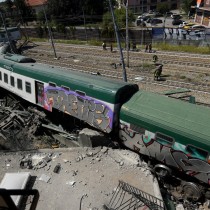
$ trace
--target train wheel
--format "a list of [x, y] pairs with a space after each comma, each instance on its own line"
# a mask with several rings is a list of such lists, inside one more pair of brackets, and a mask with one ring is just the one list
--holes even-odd
[[200, 189], [195, 183], [191, 182], [185, 182], [183, 185], [183, 197], [187, 200], [196, 201], [200, 198], [202, 194]]
[[156, 166], [155, 164], [154, 170], [155, 172], [158, 176], [163, 178], [169, 176], [171, 173], [171, 169], [166, 166], [162, 164], [157, 164]]

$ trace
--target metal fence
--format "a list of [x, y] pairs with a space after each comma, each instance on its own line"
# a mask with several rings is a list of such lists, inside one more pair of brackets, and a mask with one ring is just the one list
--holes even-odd
[[162, 200], [142, 191], [122, 181], [119, 181], [119, 184], [108, 205], [104, 205], [104, 208], [107, 210], [144, 210], [148, 209], [153, 210], [166, 210], [163, 200]]

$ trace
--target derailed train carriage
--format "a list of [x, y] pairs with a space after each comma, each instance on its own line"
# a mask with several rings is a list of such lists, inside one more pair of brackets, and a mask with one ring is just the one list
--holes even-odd
[[[122, 105], [120, 113], [120, 123], [119, 136], [125, 146], [151, 158], [155, 173], [166, 181], [169, 178], [168, 186], [175, 195], [182, 196], [190, 200], [197, 201], [204, 193], [208, 199], [210, 194], [210, 193], [207, 189], [202, 187], [201, 185], [209, 186], [210, 182], [210, 158], [209, 154], [210, 148], [210, 122], [209, 124], [210, 109], [208, 108], [170, 98], [156, 94], [142, 91], [138, 91], [128, 102]], [[173, 179], [173, 177], [177, 177], [177, 179]]]
[[[208, 190], [210, 182], [209, 168], [210, 159], [209, 155], [210, 147], [210, 109], [208, 108], [184, 102], [164, 96], [143, 91], [139, 91], [137, 85], [113, 80], [94, 75], [86, 74], [46, 65], [36, 63], [33, 59], [18, 55], [5, 54], [7, 55], [0, 55], [0, 87], [5, 89], [34, 104], [52, 112], [56, 109], [79, 119], [102, 131], [111, 135], [117, 134], [121, 143], [127, 147], [149, 158], [156, 174], [164, 180], [171, 191], [177, 191], [180, 196], [196, 201], [204, 194], [208, 200], [210, 193]], [[166, 182], [170, 176], [170, 183]]]

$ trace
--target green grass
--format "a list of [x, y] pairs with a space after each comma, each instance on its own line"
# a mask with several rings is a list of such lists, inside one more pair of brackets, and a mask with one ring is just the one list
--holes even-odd
[[[97, 46], [102, 46], [103, 41], [101, 40], [93, 40], [83, 41], [75, 39], [71, 40], [62, 40], [58, 39], [54, 40], [56, 39], [53, 40], [55, 44], [56, 43], [73, 44], [86, 45]], [[49, 40], [50, 39], [42, 38], [30, 38], [30, 41], [39, 42], [48, 42]], [[113, 47], [117, 47], [117, 43], [113, 43]], [[107, 43], [107, 47], [110, 47], [110, 43], [108, 41]], [[121, 45], [122, 47], [126, 44], [122, 43]]]
[[170, 51], [185, 52], [191, 53], [206, 54], [210, 54], [210, 46], [208, 47], [209, 46], [203, 47], [197, 47], [190, 45], [181, 45], [175, 46], [177, 45], [171, 45], [164, 43], [157, 43], [159, 44], [155, 44], [152, 46], [158, 50]]
[[[52, 41], [54, 41], [54, 43], [58, 43], [71, 44], [77, 44], [84, 45], [88, 42], [84, 41], [78, 40], [61, 40], [57, 39]], [[30, 38], [30, 41], [39, 42], [48, 42], [49, 40], [50, 39], [42, 38]]]
[[[153, 44], [153, 48], [154, 48], [157, 50], [171, 51], [182, 52], [194, 53], [203, 54], [210, 54], [210, 46], [202, 47], [197, 47], [190, 45], [181, 45], [175, 46], [177, 45], [171, 45], [164, 43], [159, 43], [157, 44]], [[74, 39], [72, 40], [59, 40], [57, 39], [53, 41], [56, 43], [75, 44], [84, 45], [101, 46], [103, 41], [101, 40], [93, 40], [83, 41]], [[49, 40], [45, 38], [30, 38], [30, 41], [41, 42], [46, 42]], [[113, 43], [113, 47], [117, 47], [117, 43]], [[125, 43], [121, 43], [121, 46], [124, 47], [125, 45]], [[110, 43], [107, 42], [107, 47], [109, 47]]]

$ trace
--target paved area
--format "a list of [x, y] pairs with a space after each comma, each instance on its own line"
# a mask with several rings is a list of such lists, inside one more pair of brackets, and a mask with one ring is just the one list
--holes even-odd
[[[85, 210], [93, 210], [102, 209], [102, 204], [108, 204], [120, 180], [125, 182], [156, 197], [161, 198], [157, 182], [148, 169], [146, 164], [140, 160], [138, 155], [127, 150], [114, 150], [110, 148], [103, 147], [98, 147], [96, 148], [76, 148], [45, 150], [26, 152], [0, 153], [0, 181], [4, 177], [5, 173], [18, 172], [30, 172], [33, 188], [39, 190], [40, 196], [37, 209], [42, 210], [74, 210], [78, 209]], [[21, 169], [20, 163], [27, 163], [23, 161], [31, 159], [32, 163], [31, 169], [26, 168], [27, 164], [23, 164]], [[29, 209], [30, 198], [29, 200], [28, 198], [25, 209]], [[60, 167], [54, 168], [60, 163]], [[142, 209], [146, 210], [147, 208], [143, 207]]]

